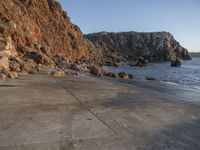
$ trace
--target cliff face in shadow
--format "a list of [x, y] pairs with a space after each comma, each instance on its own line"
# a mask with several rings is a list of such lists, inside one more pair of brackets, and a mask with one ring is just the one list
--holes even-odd
[[34, 49], [39, 48], [43, 46], [48, 47], [51, 55], [58, 55], [69, 58], [75, 59], [79, 59], [83, 57], [89, 57], [93, 52], [95, 48], [91, 42], [85, 39], [78, 26], [72, 24], [66, 12], [63, 11], [60, 4], [54, 0], [0, 0], [0, 34], [1, 46], [3, 50], [4, 43], [8, 43], [10, 40], [11, 44], [21, 56], [25, 55], [29, 48]]
[[136, 59], [141, 56], [151, 61], [169, 61], [178, 58], [185, 60], [191, 59], [191, 58], [187, 50], [180, 45], [169, 32], [153, 32], [149, 33], [129, 32], [121, 32], [117, 33], [99, 32], [101, 33], [96, 33], [85, 35], [88, 39], [92, 41], [96, 46], [101, 48], [103, 51], [104, 56], [108, 58], [109, 59], [119, 60], [120, 59], [124, 60], [129, 59], [127, 60], [132, 60]]

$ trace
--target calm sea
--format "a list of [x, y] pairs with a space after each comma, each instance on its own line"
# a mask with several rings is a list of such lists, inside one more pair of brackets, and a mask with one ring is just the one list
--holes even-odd
[[131, 67], [128, 65], [124, 64], [120, 64], [119, 67], [109, 67], [105, 66], [104, 68], [108, 71], [115, 72], [117, 73], [118, 72], [124, 71], [134, 75], [135, 76], [139, 78], [145, 79], [147, 77], [153, 77], [158, 79], [161, 81], [166, 82], [169, 84], [178, 84], [183, 85], [189, 87], [195, 88], [200, 90], [200, 57], [195, 57], [197, 58], [194, 58], [190, 61], [183, 61], [181, 67], [177, 68], [175, 67], [170, 67], [170, 62], [157, 63], [153, 63], [151, 64], [147, 67]]

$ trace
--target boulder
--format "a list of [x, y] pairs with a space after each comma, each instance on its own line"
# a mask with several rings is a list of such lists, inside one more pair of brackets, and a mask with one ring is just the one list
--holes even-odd
[[118, 76], [121, 78], [125, 79], [129, 79], [129, 74], [125, 72], [121, 72], [117, 74], [119, 75]]
[[181, 60], [180, 59], [176, 59], [176, 60], [171, 61], [171, 67], [180, 67], [181, 65]]
[[45, 54], [41, 52], [30, 52], [32, 53], [27, 53], [26, 56], [30, 59], [34, 60], [37, 64], [41, 64], [49, 66], [55, 66], [55, 62], [49, 57]]
[[74, 64], [74, 62], [69, 65], [69, 69], [79, 72], [88, 72], [91, 71], [87, 68], [91, 68], [84, 62], [78, 62], [80, 63], [75, 62]]
[[37, 64], [32, 60], [28, 59], [28, 60], [23, 62], [23, 67], [22, 65], [23, 70], [29, 73], [33, 74], [37, 72], [36, 66]]
[[36, 68], [39, 74], [47, 75], [51, 75], [51, 73], [57, 71], [55, 67], [47, 66], [45, 66], [41, 64], [40, 64], [36, 66]]
[[21, 71], [21, 67], [19, 63], [14, 61], [10, 61], [9, 68], [10, 66], [10, 71], [20, 72]]
[[52, 71], [51, 74], [53, 76], [60, 77], [64, 77], [65, 76], [65, 72], [63, 71]]
[[0, 72], [2, 73], [6, 73], [10, 71], [9, 64], [9, 60], [7, 56], [0, 56]]
[[4, 73], [0, 73], [0, 80], [6, 80], [7, 78], [7, 77]]
[[14, 79], [18, 77], [18, 73], [13, 71], [11, 72], [9, 72], [8, 75], [9, 78]]
[[0, 56], [8, 56], [6, 57], [15, 56], [17, 54], [16, 51], [15, 47], [12, 41], [12, 39], [9, 35], [8, 37], [0, 38]]
[[106, 71], [101, 67], [93, 65], [90, 69], [90, 73], [94, 74], [95, 76], [104, 77], [102, 76], [106, 75]]
[[136, 62], [135, 66], [142, 67], [148, 66], [148, 64], [149, 62], [142, 57], [139, 57], [137, 63]]

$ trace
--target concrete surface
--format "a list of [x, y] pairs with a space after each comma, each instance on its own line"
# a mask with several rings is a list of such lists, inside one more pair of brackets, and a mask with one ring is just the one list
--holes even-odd
[[124, 83], [87, 77], [71, 78], [57, 78], [41, 76], [24, 76], [16, 80], [12, 80], [0, 82], [0, 150], [200, 150], [200, 103], [183, 101], [180, 97], [171, 93], [157, 90], [150, 88], [146, 88], [132, 85]]

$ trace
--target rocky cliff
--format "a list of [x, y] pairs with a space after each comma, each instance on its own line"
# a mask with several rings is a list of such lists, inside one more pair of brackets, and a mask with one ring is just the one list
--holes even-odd
[[122, 60], [127, 60], [125, 59], [132, 60], [137, 59], [141, 56], [151, 61], [169, 61], [178, 58], [186, 60], [191, 58], [187, 50], [180, 45], [169, 32], [155, 32], [149, 33], [127, 32], [112, 33], [104, 32], [99, 32], [101, 33], [96, 33], [85, 35], [88, 39], [92, 41], [96, 46], [101, 47], [103, 50], [104, 57], [109, 58], [107, 59]]
[[66, 12], [62, 10], [61, 5], [57, 1], [53, 0], [0, 0], [0, 73], [5, 73], [3, 74], [9, 75], [10, 71], [19, 72], [25, 71], [31, 73], [35, 72], [38, 65], [58, 67], [62, 63], [68, 60], [87, 59], [91, 59], [94, 55], [96, 59], [100, 56], [99, 52], [91, 42], [84, 37], [78, 26], [74, 25], [70, 20]]
[[53, 0], [0, 0], [0, 32], [1, 48], [3, 43], [10, 43], [13, 49], [15, 48], [17, 52], [21, 52], [23, 56], [23, 54], [27, 51], [34, 48], [36, 49], [42, 47], [48, 47], [52, 55], [59, 55], [70, 58], [74, 59], [78, 59], [84, 57], [88, 57], [94, 48], [92, 44], [84, 38], [78, 26], [72, 24], [66, 12], [63, 11], [60, 5], [57, 1]]

